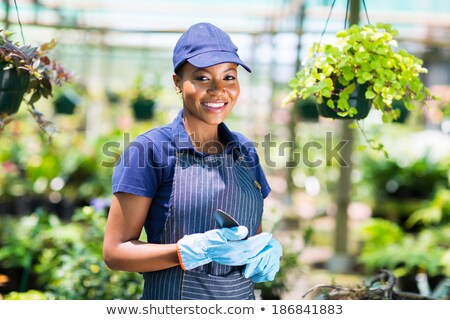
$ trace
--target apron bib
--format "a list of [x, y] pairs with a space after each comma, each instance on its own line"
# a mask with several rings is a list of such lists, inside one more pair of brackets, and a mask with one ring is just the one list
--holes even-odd
[[[239, 223], [249, 229], [249, 236], [255, 235], [260, 224], [263, 208], [263, 199], [259, 185], [247, 165], [244, 157], [235, 148], [236, 159], [230, 154], [219, 154], [202, 157], [196, 156], [187, 152], [178, 152], [177, 157], [173, 186], [170, 202], [169, 213], [161, 239], [161, 244], [175, 243], [185, 235], [196, 233], [202, 233], [218, 227], [214, 218], [214, 211], [219, 208], [233, 216]], [[175, 300], [184, 299], [233, 300], [254, 299], [254, 286], [251, 280], [244, 278], [241, 274], [242, 266], [227, 266], [212, 262], [188, 271], [183, 271], [180, 266], [154, 272], [144, 273], [144, 292], [141, 299], [164, 299]]]

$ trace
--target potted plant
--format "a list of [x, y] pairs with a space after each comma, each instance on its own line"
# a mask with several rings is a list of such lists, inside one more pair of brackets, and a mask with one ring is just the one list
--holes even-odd
[[30, 110], [40, 126], [44, 129], [49, 123], [43, 119], [43, 115], [35, 109], [34, 105], [41, 97], [48, 98], [52, 96], [53, 84], [60, 85], [62, 81], [66, 81], [71, 77], [59, 63], [50, 60], [48, 56], [49, 52], [54, 48], [56, 44], [54, 40], [43, 44], [38, 47], [32, 47], [28, 45], [20, 46], [10, 40], [11, 35], [8, 31], [0, 30], [0, 84], [0, 129], [3, 129], [4, 125], [10, 121], [8, 117], [17, 112], [23, 100], [30, 105]]
[[421, 277], [428, 282], [427, 286], [436, 289], [443, 279], [450, 276], [450, 250], [448, 247], [450, 224], [444, 223], [426, 228], [415, 234], [406, 233], [396, 224], [388, 220], [372, 218], [367, 221], [362, 227], [361, 231], [362, 241], [361, 252], [358, 259], [367, 272], [371, 272], [381, 269], [391, 269], [399, 280], [399, 285], [402, 290], [406, 291], [419, 292]]
[[387, 159], [381, 159], [377, 157], [365, 156], [362, 161], [363, 165], [361, 169], [363, 173], [361, 183], [362, 188], [367, 188], [372, 200], [372, 216], [388, 219], [399, 224], [400, 227], [406, 230], [405, 222], [413, 212], [425, 206], [427, 202], [439, 188], [448, 188], [448, 174], [449, 162], [444, 159], [439, 161], [433, 159], [427, 155], [413, 159], [408, 160], [406, 155], [402, 153], [402, 156], [398, 158], [394, 156]]
[[394, 101], [402, 100], [408, 110], [413, 110], [415, 101], [422, 102], [432, 97], [429, 90], [425, 87], [420, 78], [420, 74], [428, 72], [422, 65], [422, 60], [408, 53], [404, 50], [393, 50], [397, 44], [393, 37], [398, 33], [388, 24], [379, 23], [375, 26], [371, 25], [360, 26], [354, 25], [336, 34], [336, 42], [332, 44], [313, 43], [308, 52], [306, 62], [303, 67], [288, 84], [292, 89], [287, 100], [306, 99], [311, 96], [316, 96], [320, 112], [325, 111], [324, 116], [335, 118], [348, 118], [359, 119], [367, 116], [371, 105], [382, 112], [382, 118], [384, 122], [391, 122], [399, 118], [401, 111], [393, 107]]
[[153, 119], [155, 107], [156, 101], [156, 97], [158, 96], [161, 89], [160, 87], [154, 84], [149, 84], [145, 83], [143, 76], [140, 75], [135, 78], [134, 85], [132, 92], [131, 106], [133, 111], [134, 116], [137, 121]]
[[316, 107], [317, 102], [315, 96], [311, 96], [306, 99], [299, 99], [295, 101], [294, 106], [299, 117], [301, 121], [317, 122], [319, 117], [319, 114]]
[[59, 88], [55, 93], [53, 103], [56, 114], [62, 114], [69, 115], [74, 114], [76, 108], [82, 101], [82, 95], [84, 92], [82, 86], [77, 86], [73, 83], [72, 85]]

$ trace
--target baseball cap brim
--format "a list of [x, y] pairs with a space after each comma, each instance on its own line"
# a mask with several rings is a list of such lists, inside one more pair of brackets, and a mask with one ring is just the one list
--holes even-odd
[[239, 57], [232, 53], [224, 51], [208, 51], [210, 52], [203, 53], [187, 59], [188, 62], [198, 68], [204, 68], [223, 63], [234, 63], [242, 66], [246, 70], [250, 73], [252, 72], [251, 70]]

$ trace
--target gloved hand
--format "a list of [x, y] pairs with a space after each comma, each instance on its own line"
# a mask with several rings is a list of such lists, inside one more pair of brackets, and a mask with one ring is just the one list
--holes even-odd
[[256, 236], [243, 240], [248, 235], [248, 229], [242, 225], [237, 227], [217, 229], [212, 230], [202, 233], [187, 235], [178, 241], [177, 246], [178, 255], [181, 267], [185, 270], [189, 270], [208, 263], [214, 261], [218, 263], [229, 265], [245, 265], [267, 245], [272, 237], [272, 235], [267, 233], [262, 233]]
[[254, 282], [261, 282], [272, 281], [279, 270], [280, 266], [280, 261], [282, 254], [282, 249], [281, 245], [277, 239], [272, 238], [264, 249], [250, 262], [246, 265], [242, 273], [245, 278], [249, 278]]

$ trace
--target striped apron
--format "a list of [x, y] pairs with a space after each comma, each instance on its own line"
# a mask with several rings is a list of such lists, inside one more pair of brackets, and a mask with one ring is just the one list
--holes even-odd
[[[175, 243], [185, 235], [196, 233], [202, 233], [218, 227], [214, 218], [214, 211], [219, 208], [233, 216], [240, 224], [248, 227], [250, 236], [256, 234], [261, 221], [263, 206], [263, 198], [261, 192], [261, 188], [247, 164], [248, 159], [236, 147], [231, 154], [218, 154], [201, 157], [190, 153], [185, 150], [178, 152], [174, 176], [173, 188], [170, 201], [169, 212], [161, 239], [161, 244]], [[250, 300], [255, 299], [253, 282], [241, 275], [242, 266], [227, 266], [213, 262], [185, 272], [179, 266], [154, 272], [144, 273], [144, 291], [141, 299], [160, 300], [177, 300], [181, 299], [196, 300], [202, 299], [215, 300]]]

